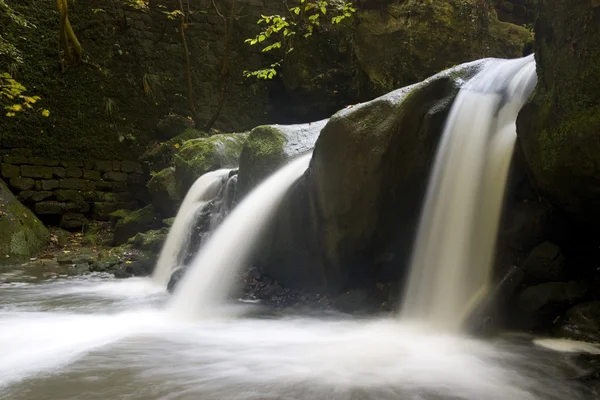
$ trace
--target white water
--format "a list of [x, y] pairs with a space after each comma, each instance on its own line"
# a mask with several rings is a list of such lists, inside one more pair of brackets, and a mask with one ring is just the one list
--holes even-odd
[[182, 257], [186, 251], [190, 240], [191, 230], [196, 220], [197, 213], [203, 208], [206, 203], [216, 197], [224, 184], [231, 170], [229, 168], [208, 172], [197, 179], [186, 195], [179, 209], [175, 219], [173, 225], [169, 231], [166, 241], [162, 249], [153, 274], [152, 279], [160, 286], [166, 287], [171, 276], [172, 271], [179, 266]]
[[312, 153], [298, 158], [276, 172], [257, 187], [238, 205], [232, 211], [222, 224], [210, 237], [193, 261], [189, 269], [175, 291], [170, 307], [173, 313], [184, 318], [218, 314], [219, 305], [229, 293], [237, 271], [245, 264], [261, 235], [289, 189], [304, 172], [308, 166]]
[[350, 319], [339, 316], [312, 317], [295, 315], [273, 319], [268, 316], [210, 319], [189, 322], [174, 318], [161, 307], [168, 297], [163, 291], [143, 279], [117, 280], [99, 277], [82, 278], [0, 285], [0, 400], [96, 400], [117, 399], [140, 400], [274, 400], [278, 399], [309, 400], [321, 399], [344, 400], [586, 400], [595, 398], [567, 378], [571, 373], [562, 355], [523, 343], [484, 341], [419, 329], [392, 319]]
[[410, 275], [401, 315], [447, 331], [457, 331], [470, 312], [488, 292], [496, 240], [506, 182], [516, 137], [516, 116], [535, 86], [536, 76], [533, 56], [516, 60], [492, 60], [477, 75], [462, 88], [453, 105], [438, 151], [426, 199], [410, 269]]

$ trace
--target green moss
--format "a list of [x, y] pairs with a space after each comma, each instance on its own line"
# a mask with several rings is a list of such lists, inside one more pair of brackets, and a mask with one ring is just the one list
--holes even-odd
[[50, 234], [41, 222], [25, 207], [16, 199], [1, 179], [0, 182], [0, 264], [5, 263], [11, 263], [24, 261], [36, 255], [46, 247], [49, 242]]
[[126, 247], [154, 253], [156, 254], [159, 253], [166, 239], [168, 232], [168, 228], [164, 228], [157, 230], [152, 230], [137, 234], [127, 241]]
[[183, 198], [196, 179], [207, 172], [218, 169], [237, 166], [239, 155], [248, 135], [241, 133], [234, 134], [224, 134], [216, 135], [206, 138], [197, 139], [186, 141], [175, 156], [175, 174], [177, 185], [178, 194]]

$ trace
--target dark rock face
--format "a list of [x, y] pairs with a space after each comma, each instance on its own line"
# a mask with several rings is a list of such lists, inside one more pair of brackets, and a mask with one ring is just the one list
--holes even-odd
[[525, 260], [522, 267], [525, 272], [526, 280], [531, 283], [540, 282], [560, 281], [564, 275], [565, 261], [565, 257], [560, 248], [556, 244], [549, 242], [544, 242], [533, 249], [529, 254]]
[[600, 220], [600, 209], [597, 205], [600, 199], [600, 85], [600, 8], [596, 2], [587, 0], [575, 0], [567, 2], [548, 0], [539, 0], [539, 15], [535, 26], [536, 34], [536, 56], [539, 81], [531, 101], [521, 111], [518, 122], [519, 141], [532, 177], [540, 191], [569, 215], [584, 224], [597, 224]]
[[585, 284], [577, 282], [549, 282], [526, 288], [518, 297], [517, 302], [517, 308], [520, 319], [520, 325], [527, 329], [533, 329], [537, 330], [546, 328], [552, 325], [553, 320], [575, 304], [582, 301], [586, 295], [588, 290]]

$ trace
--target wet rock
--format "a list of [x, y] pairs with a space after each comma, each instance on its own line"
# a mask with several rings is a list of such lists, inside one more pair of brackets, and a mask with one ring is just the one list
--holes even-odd
[[525, 260], [522, 267], [525, 273], [527, 282], [534, 283], [560, 281], [564, 275], [565, 261], [565, 257], [561, 249], [556, 244], [549, 242], [544, 242], [534, 248], [529, 254]]
[[175, 290], [178, 284], [187, 271], [188, 267], [181, 267], [176, 269], [175, 269], [172, 274], [167, 286], [167, 290], [172, 294]]
[[557, 323], [554, 332], [558, 336], [570, 339], [589, 342], [596, 342], [600, 343], [600, 302], [588, 302], [577, 305], [569, 310]]
[[132, 248], [151, 253], [158, 254], [162, 248], [163, 245], [166, 240], [169, 229], [163, 228], [158, 230], [152, 230], [141, 233], [138, 233], [127, 241], [127, 245]]
[[582, 301], [585, 297], [588, 291], [585, 284], [578, 282], [550, 282], [528, 287], [518, 296], [517, 305], [519, 324], [526, 329], [546, 329], [550, 327], [555, 318], [578, 302]]
[[168, 114], [160, 119], [157, 125], [155, 133], [156, 133], [156, 137], [162, 140], [169, 140], [182, 133], [187, 129], [196, 127], [193, 119], [179, 115], [175, 114]]
[[2, 180], [0, 180], [0, 264], [26, 261], [33, 257], [37, 256], [49, 243], [50, 239], [50, 233], [37, 217], [28, 209], [19, 202]]
[[259, 290], [258, 294], [258, 298], [263, 299], [269, 299], [273, 297], [280, 296], [285, 292], [284, 288], [282, 287], [277, 283], [275, 283], [267, 285]]

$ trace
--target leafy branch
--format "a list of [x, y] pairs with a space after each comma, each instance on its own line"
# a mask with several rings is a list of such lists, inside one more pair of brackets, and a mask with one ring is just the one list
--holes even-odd
[[262, 15], [257, 24], [265, 27], [255, 37], [246, 39], [245, 42], [251, 46], [259, 45], [263, 46], [261, 52], [266, 53], [278, 51], [280, 55], [280, 60], [271, 64], [269, 67], [253, 71], [245, 70], [243, 73], [245, 77], [254, 77], [258, 79], [271, 79], [276, 75], [284, 60], [285, 56], [294, 50], [293, 44], [296, 36], [300, 36], [304, 39], [308, 39], [323, 22], [336, 25], [353, 16], [356, 10], [351, 1], [337, 2], [326, 0], [311, 1], [307, 0], [295, 0], [298, 5], [288, 8], [289, 16], [285, 17], [280, 15]]

